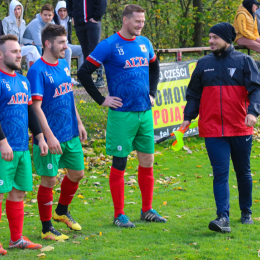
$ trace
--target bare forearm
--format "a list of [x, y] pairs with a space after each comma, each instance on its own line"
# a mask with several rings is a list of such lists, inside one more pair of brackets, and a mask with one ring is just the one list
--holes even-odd
[[52, 136], [53, 136], [53, 134], [49, 126], [46, 118], [44, 113], [43, 112], [41, 108], [34, 106], [34, 109], [37, 116], [44, 135], [47, 139]]
[[82, 123], [80, 116], [77, 109], [76, 104], [75, 107], [76, 114], [78, 125], [81, 125]]

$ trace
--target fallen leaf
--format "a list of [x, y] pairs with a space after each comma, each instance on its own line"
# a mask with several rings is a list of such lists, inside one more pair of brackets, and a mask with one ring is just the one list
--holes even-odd
[[197, 245], [197, 242], [193, 242], [195, 243], [190, 243], [190, 245]]
[[37, 201], [37, 199], [31, 199], [30, 203], [36, 203]]
[[168, 232], [169, 230], [163, 228], [163, 231]]
[[257, 183], [259, 181], [253, 181], [253, 183]]
[[237, 186], [233, 185], [233, 188], [237, 188]]
[[99, 235], [102, 236], [102, 232], [99, 232]]
[[127, 202], [124, 204], [136, 204], [136, 202]]
[[163, 206], [166, 206], [167, 205], [167, 201], [164, 201], [163, 204]]
[[198, 165], [195, 167], [199, 168], [202, 168], [202, 165]]
[[84, 197], [82, 195], [78, 195], [78, 198], [83, 199]]
[[55, 250], [54, 249], [54, 247], [50, 246], [45, 246], [47, 247], [44, 247], [39, 251], [43, 252], [47, 252]]
[[76, 241], [72, 241], [72, 243], [76, 244], [80, 244], [80, 242]]
[[88, 240], [90, 238], [86, 237], [85, 240]]
[[45, 258], [47, 256], [43, 253], [39, 254], [36, 256], [40, 258]]

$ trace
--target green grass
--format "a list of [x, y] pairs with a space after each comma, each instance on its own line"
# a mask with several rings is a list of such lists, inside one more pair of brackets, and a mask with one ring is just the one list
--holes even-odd
[[[31, 198], [36, 198], [38, 181], [34, 176], [34, 191], [27, 193], [25, 211], [35, 215], [25, 215], [24, 235], [28, 236], [32, 241], [41, 243], [45, 246], [50, 245], [54, 247], [54, 251], [46, 252], [46, 259], [158, 259], [257, 259], [260, 247], [259, 228], [260, 222], [256, 220], [254, 225], [244, 226], [239, 222], [240, 214], [238, 203], [238, 193], [236, 180], [232, 165], [230, 169], [230, 186], [231, 222], [232, 234], [222, 234], [211, 232], [207, 227], [209, 222], [215, 218], [215, 205], [212, 188], [212, 170], [207, 156], [203, 138], [193, 138], [185, 139], [186, 143], [194, 153], [188, 154], [183, 150], [177, 153], [169, 149], [171, 142], [166, 142], [162, 145], [156, 145], [155, 163], [154, 167], [155, 183], [153, 207], [162, 215], [168, 217], [168, 222], [164, 224], [160, 223], [148, 223], [140, 221], [141, 196], [137, 183], [132, 186], [125, 186], [125, 202], [132, 202], [136, 204], [126, 204], [125, 212], [136, 225], [136, 229], [121, 229], [112, 225], [113, 217], [113, 209], [111, 196], [109, 190], [108, 178], [104, 174], [109, 174], [110, 158], [106, 157], [107, 162], [99, 158], [99, 154], [104, 152], [105, 140], [98, 140], [88, 143], [86, 149], [93, 154], [87, 158], [87, 167], [84, 178], [76, 195], [70, 208], [71, 214], [82, 226], [82, 231], [78, 232], [71, 231], [62, 224], [54, 222], [55, 227], [70, 236], [70, 240], [63, 243], [48, 241], [41, 241], [40, 236], [41, 225], [38, 215], [37, 203], [30, 203]], [[253, 218], [259, 218], [260, 184], [259, 186], [260, 172], [259, 165], [260, 143], [254, 142], [252, 157], [252, 170], [254, 183], [253, 188]], [[19, 250], [9, 250], [5, 259], [36, 259], [40, 251]], [[6, 249], [8, 247], [9, 235], [8, 223], [5, 214], [2, 218], [0, 240]], [[136, 158], [133, 154], [128, 162], [125, 179], [129, 181], [129, 176], [137, 177], [137, 169], [138, 163]], [[172, 176], [171, 182], [163, 184], [156, 181]], [[60, 187], [58, 185], [54, 188], [54, 202], [58, 201], [59, 193], [55, 189]], [[93, 182], [100, 182], [100, 186], [95, 186]], [[79, 193], [85, 198], [78, 198]], [[98, 178], [90, 178], [94, 175]]]

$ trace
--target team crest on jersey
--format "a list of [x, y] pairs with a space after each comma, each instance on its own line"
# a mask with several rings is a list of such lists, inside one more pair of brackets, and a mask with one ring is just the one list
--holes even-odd
[[140, 45], [141, 51], [143, 52], [147, 52], [146, 46], [143, 44], [144, 45]]
[[67, 76], [70, 76], [70, 72], [68, 68], [67, 67], [63, 70], [65, 71]]
[[28, 91], [28, 87], [26, 82], [24, 81], [22, 81], [22, 83], [25, 89]]

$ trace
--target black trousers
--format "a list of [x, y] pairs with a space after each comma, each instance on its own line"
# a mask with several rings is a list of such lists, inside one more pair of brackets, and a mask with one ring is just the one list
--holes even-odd
[[[79, 42], [81, 46], [84, 57], [85, 60], [88, 56], [95, 48], [100, 41], [101, 35], [101, 21], [97, 22], [99, 23], [94, 23], [89, 21], [83, 25], [79, 26], [75, 26], [76, 34], [78, 38]], [[103, 71], [103, 66], [99, 66], [101, 67], [97, 70], [97, 73], [98, 77], [102, 77]]]

